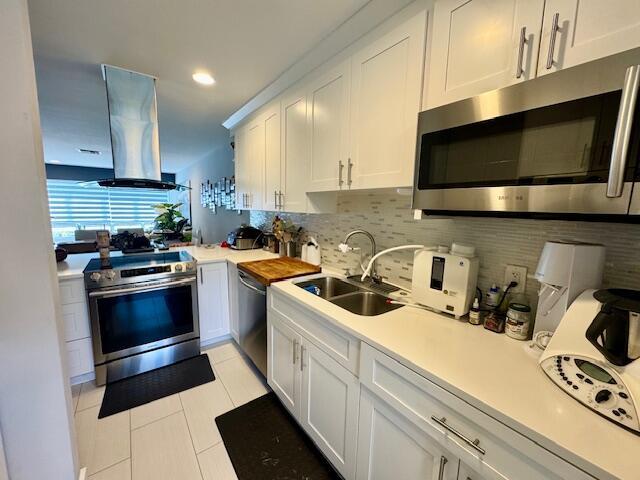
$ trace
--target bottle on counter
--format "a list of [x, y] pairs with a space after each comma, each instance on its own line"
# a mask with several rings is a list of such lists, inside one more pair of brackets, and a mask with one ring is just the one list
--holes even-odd
[[491, 309], [497, 307], [500, 299], [500, 290], [498, 286], [494, 283], [488, 291], [486, 295], [486, 298], [485, 302], [487, 306]]
[[482, 313], [480, 309], [480, 304], [478, 298], [476, 297], [470, 310], [469, 314], [469, 318], [468, 320], [470, 324], [475, 325], [480, 325], [482, 322]]

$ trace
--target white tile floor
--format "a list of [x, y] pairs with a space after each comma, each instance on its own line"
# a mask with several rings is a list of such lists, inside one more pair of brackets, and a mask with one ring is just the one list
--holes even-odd
[[262, 378], [242, 355], [233, 341], [216, 346], [206, 351], [216, 376], [215, 381], [103, 419], [97, 419], [105, 387], [97, 387], [91, 382], [72, 387], [80, 465], [87, 468], [88, 480], [192, 480], [237, 480], [214, 420], [219, 415], [266, 393], [268, 389]]

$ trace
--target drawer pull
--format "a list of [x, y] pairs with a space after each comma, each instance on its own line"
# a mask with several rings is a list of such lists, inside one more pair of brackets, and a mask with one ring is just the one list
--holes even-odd
[[296, 339], [294, 339], [293, 344], [293, 353], [292, 362], [295, 366], [295, 364], [297, 360], [297, 351], [298, 343]]
[[443, 480], [444, 478], [444, 471], [445, 467], [448, 462], [447, 458], [445, 456], [441, 456], [439, 466], [438, 480]]
[[446, 417], [439, 418], [435, 416], [431, 416], [431, 419], [438, 424], [476, 450], [483, 455], [487, 452], [479, 446], [480, 440], [478, 439], [472, 440], [467, 437], [446, 423]]

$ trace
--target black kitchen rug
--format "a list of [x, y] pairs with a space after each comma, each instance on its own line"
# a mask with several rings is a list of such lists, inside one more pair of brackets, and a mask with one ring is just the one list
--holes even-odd
[[164, 367], [107, 384], [98, 418], [102, 418], [122, 412], [209, 382], [216, 380], [207, 355], [202, 353], [201, 355]]
[[220, 416], [215, 419], [217, 425], [237, 476], [239, 480], [266, 480], [287, 479], [314, 480], [341, 479], [340, 475], [336, 472], [305, 433], [282, 405], [275, 394], [271, 392]]

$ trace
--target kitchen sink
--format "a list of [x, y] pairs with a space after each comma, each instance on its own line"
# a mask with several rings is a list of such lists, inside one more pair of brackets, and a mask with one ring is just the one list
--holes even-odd
[[387, 303], [387, 298], [381, 295], [372, 292], [364, 291], [344, 295], [331, 299], [330, 302], [338, 306], [355, 314], [365, 316], [375, 316], [400, 308], [400, 305], [396, 305]]
[[[331, 277], [322, 277], [311, 280], [297, 283], [299, 287], [309, 291], [324, 299], [330, 299], [335, 297], [360, 291], [360, 288], [337, 278]], [[313, 288], [317, 286], [317, 290]]]

